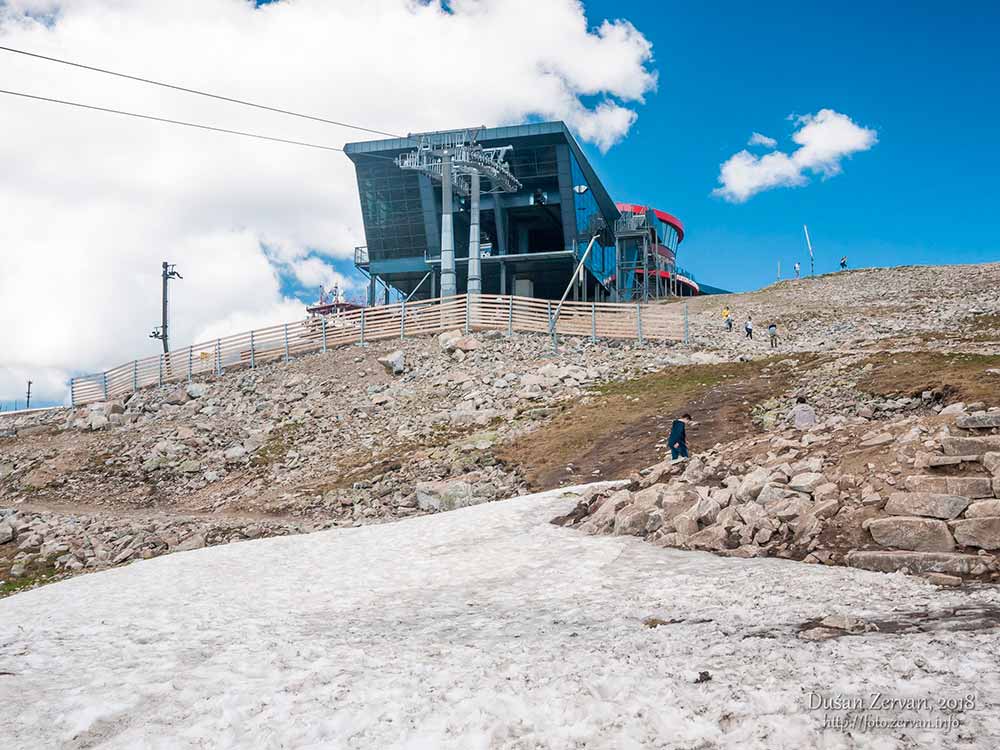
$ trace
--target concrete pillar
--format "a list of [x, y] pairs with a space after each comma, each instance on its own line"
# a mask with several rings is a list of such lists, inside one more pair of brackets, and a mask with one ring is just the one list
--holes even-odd
[[452, 176], [452, 155], [450, 150], [446, 149], [442, 153], [442, 217], [441, 240], [441, 295], [444, 297], [456, 295], [457, 291], [453, 226]]
[[482, 292], [480, 250], [480, 175], [477, 170], [471, 172], [470, 223], [468, 273], [468, 285], [467, 292], [471, 295], [478, 295]]

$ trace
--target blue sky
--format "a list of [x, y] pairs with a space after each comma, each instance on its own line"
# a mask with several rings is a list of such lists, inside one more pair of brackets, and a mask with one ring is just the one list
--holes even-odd
[[[832, 270], [845, 252], [854, 266], [998, 261], [1000, 145], [996, 137], [1000, 105], [1000, 68], [995, 45], [1000, 16], [997, 4], [962, 2], [962, 10], [920, 3], [675, 3], [587, 1], [589, 21], [626, 16], [652, 42], [660, 87], [639, 110], [639, 119], [627, 139], [603, 156], [590, 146], [585, 149], [615, 197], [653, 204], [682, 218], [688, 232], [680, 252], [680, 262], [709, 283], [735, 290], [753, 289], [774, 280], [779, 259], [784, 277], [796, 259], [808, 267], [801, 224], [808, 223], [817, 256], [817, 272]], [[754, 130], [777, 139], [779, 150], [792, 150], [790, 114], [813, 113], [829, 107], [878, 132], [879, 143], [843, 162], [843, 174], [824, 180], [814, 177], [806, 187], [771, 189], [735, 205], [712, 195], [721, 163], [743, 147]]]

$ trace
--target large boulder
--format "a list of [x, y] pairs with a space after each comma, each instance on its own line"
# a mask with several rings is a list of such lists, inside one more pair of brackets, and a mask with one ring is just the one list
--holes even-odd
[[956, 540], [960, 545], [976, 547], [984, 549], [1000, 549], [1000, 516], [987, 516], [955, 521], [951, 525]]
[[896, 492], [891, 494], [884, 510], [889, 514], [895, 516], [922, 516], [941, 519], [953, 519], [960, 515], [970, 503], [969, 498], [956, 495], [908, 492]]
[[972, 518], [996, 516], [1000, 516], [1000, 499], [987, 499], [970, 504], [965, 513], [965, 518]]
[[990, 477], [943, 477], [924, 475], [915, 475], [906, 477], [905, 482], [906, 489], [911, 492], [931, 493], [964, 496], [975, 499], [980, 498], [993, 497]]
[[451, 480], [449, 481], [439, 481], [419, 482], [416, 486], [416, 492], [417, 504], [420, 509], [430, 511], [448, 511], [485, 502], [485, 498], [475, 496], [471, 485], [467, 482], [459, 480]]
[[822, 473], [809, 471], [810, 472], [803, 472], [794, 476], [789, 482], [789, 488], [795, 491], [809, 493], [827, 482], [826, 478]]
[[692, 549], [709, 550], [716, 551], [726, 549], [730, 546], [728, 533], [725, 528], [719, 525], [713, 525], [689, 536], [684, 542], [685, 546]]
[[759, 494], [768, 481], [768, 472], [762, 468], [758, 468], [745, 476], [741, 482], [737, 491], [737, 497], [743, 502], [756, 499]]
[[401, 350], [395, 350], [377, 360], [391, 375], [401, 375], [405, 370], [405, 353]]
[[616, 513], [614, 520], [613, 533], [617, 535], [638, 535], [644, 533], [650, 516], [650, 509], [647, 507], [640, 507], [633, 505], [627, 505]]
[[868, 529], [875, 541], [882, 546], [899, 549], [932, 552], [946, 552], [954, 549], [955, 541], [945, 521], [927, 518], [907, 517], [891, 517], [871, 521], [868, 525]]
[[990, 452], [1000, 452], [1000, 434], [980, 437], [943, 437], [940, 442], [946, 456], [957, 456], [980, 455]]
[[956, 420], [956, 426], [963, 429], [981, 429], [1000, 428], [1000, 413], [993, 413], [989, 414], [959, 416]]
[[845, 561], [848, 566], [868, 570], [888, 573], [906, 569], [912, 574], [931, 573], [942, 573], [954, 575], [970, 575], [982, 564], [978, 555], [949, 552], [922, 552], [853, 550], [847, 554]]

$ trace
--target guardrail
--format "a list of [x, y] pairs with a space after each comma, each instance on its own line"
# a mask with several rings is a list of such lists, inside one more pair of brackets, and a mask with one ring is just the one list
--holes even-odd
[[[197, 375], [217, 375], [234, 368], [255, 368], [259, 364], [343, 346], [415, 335], [426, 335], [462, 327], [467, 331], [491, 330], [550, 333], [556, 305], [551, 301], [520, 296], [481, 295], [477, 296], [460, 295], [347, 311], [336, 317], [318, 316], [188, 346], [165, 354], [134, 360], [101, 373], [71, 378], [72, 405], [116, 398], [148, 386], [193, 379]], [[565, 302], [555, 326], [556, 334], [602, 338], [687, 341], [686, 306], [683, 311], [672, 306], [617, 303]]]

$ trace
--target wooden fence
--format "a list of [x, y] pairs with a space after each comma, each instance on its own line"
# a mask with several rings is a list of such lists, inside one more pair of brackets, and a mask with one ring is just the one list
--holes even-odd
[[[482, 294], [477, 296], [460, 295], [349, 311], [336, 317], [318, 316], [196, 344], [165, 354], [135, 360], [104, 372], [70, 379], [73, 405], [116, 398], [150, 385], [191, 379], [198, 374], [221, 375], [224, 371], [239, 367], [255, 368], [259, 364], [347, 345], [417, 335], [426, 335], [454, 329], [552, 333], [552, 321], [558, 308], [555, 302], [531, 298]], [[555, 334], [609, 338], [682, 341], [687, 339], [686, 305], [648, 305], [613, 303], [564, 302], [555, 324]]]

